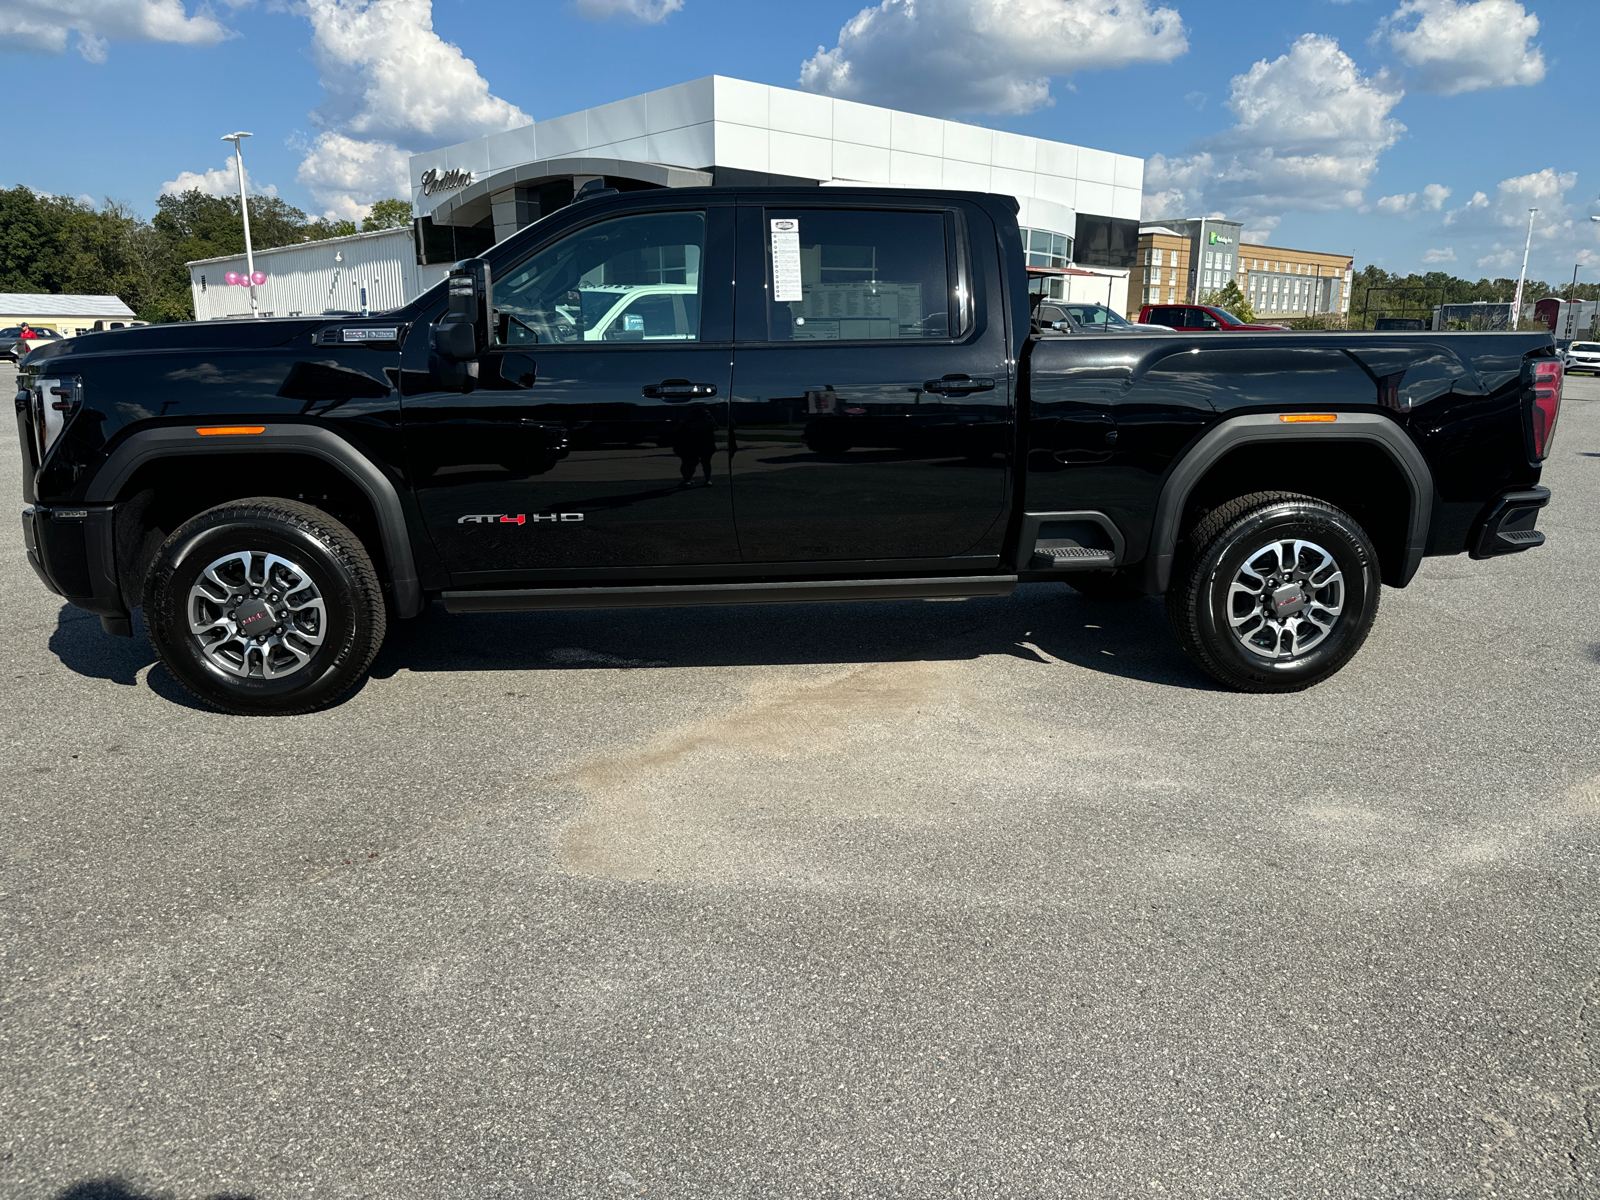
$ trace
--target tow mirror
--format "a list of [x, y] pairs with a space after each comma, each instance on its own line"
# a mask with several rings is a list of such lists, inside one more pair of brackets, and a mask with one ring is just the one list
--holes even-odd
[[457, 262], [447, 280], [448, 309], [433, 330], [433, 348], [440, 358], [448, 362], [463, 363], [478, 359], [489, 349], [491, 330], [492, 294], [490, 267], [484, 259], [476, 258]]
[[448, 306], [431, 332], [430, 372], [434, 386], [441, 390], [465, 393], [475, 390], [478, 384], [479, 361], [490, 346], [492, 304], [491, 275], [488, 263], [479, 258], [463, 260], [454, 266], [447, 280]]

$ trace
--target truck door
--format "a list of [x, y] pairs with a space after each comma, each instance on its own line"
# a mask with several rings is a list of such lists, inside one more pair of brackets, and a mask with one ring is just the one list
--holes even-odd
[[418, 322], [407, 338], [403, 360], [405, 440], [420, 507], [455, 584], [496, 584], [589, 568], [619, 571], [738, 561], [725, 454], [731, 357], [733, 205], [673, 205], [665, 198], [660, 209], [607, 215], [599, 205], [592, 221], [565, 231], [494, 272], [495, 336], [467, 392], [447, 388], [429, 354], [431, 320]]
[[930, 569], [991, 564], [1001, 551], [1014, 425], [1005, 323], [992, 222], [977, 206], [844, 202], [809, 198], [740, 205], [732, 470], [739, 539], [745, 562], [808, 563], [878, 560], [930, 560]]

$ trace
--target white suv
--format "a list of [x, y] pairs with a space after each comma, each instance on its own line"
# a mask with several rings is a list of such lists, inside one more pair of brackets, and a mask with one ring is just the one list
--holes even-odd
[[1570, 373], [1580, 371], [1589, 371], [1600, 375], [1600, 342], [1575, 342], [1568, 347], [1564, 357], [1565, 370]]

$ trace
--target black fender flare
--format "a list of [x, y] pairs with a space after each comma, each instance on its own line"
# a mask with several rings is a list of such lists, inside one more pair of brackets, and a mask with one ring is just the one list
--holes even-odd
[[194, 426], [156, 428], [131, 433], [108, 457], [86, 490], [86, 503], [111, 503], [139, 467], [156, 460], [177, 456], [240, 453], [297, 453], [317, 458], [333, 466], [360, 488], [371, 504], [378, 523], [397, 617], [409, 618], [422, 612], [423, 597], [403, 506], [394, 484], [374, 462], [336, 433], [320, 426], [282, 423], [265, 425], [262, 433], [239, 436], [201, 436]]
[[1182, 515], [1193, 487], [1225, 455], [1242, 445], [1275, 441], [1322, 442], [1362, 442], [1379, 446], [1399, 469], [1408, 486], [1411, 503], [1400, 586], [1408, 584], [1421, 564], [1431, 522], [1434, 494], [1432, 475], [1424, 456], [1405, 431], [1391, 419], [1378, 414], [1338, 412], [1332, 422], [1285, 422], [1278, 413], [1244, 415], [1226, 419], [1202, 436], [1171, 470], [1159, 495], [1141, 582], [1143, 589], [1152, 594], [1165, 593], [1170, 583]]

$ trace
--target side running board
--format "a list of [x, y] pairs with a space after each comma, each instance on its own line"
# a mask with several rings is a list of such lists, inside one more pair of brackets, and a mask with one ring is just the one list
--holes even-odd
[[870, 580], [818, 581], [508, 590], [446, 591], [441, 595], [447, 611], [459, 613], [759, 604], [876, 600], [946, 600], [1010, 596], [1018, 583], [1015, 575]]

